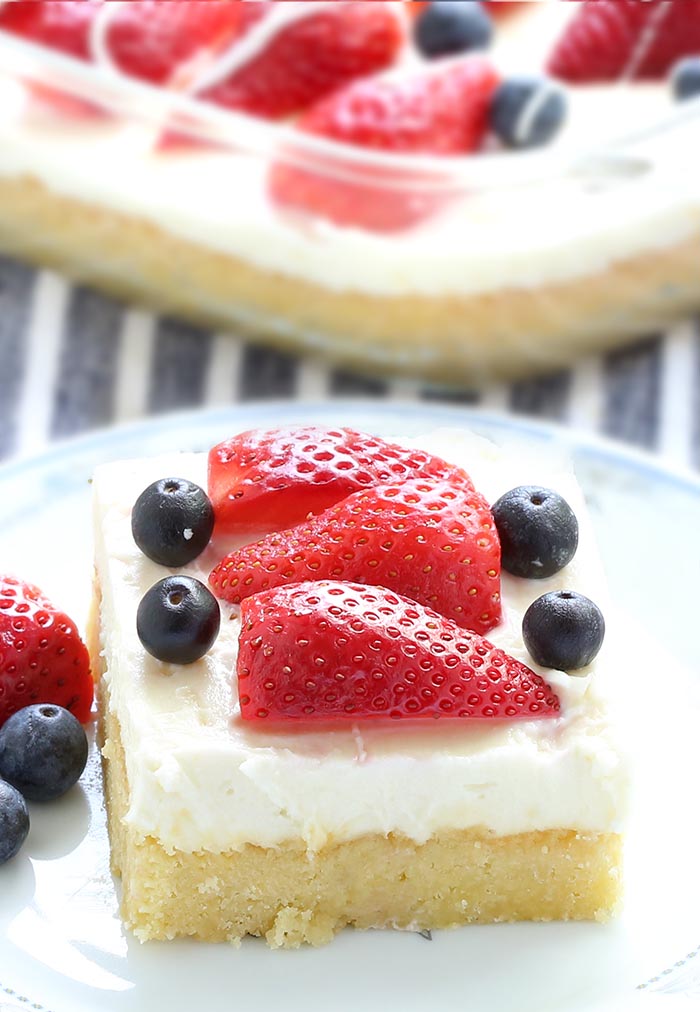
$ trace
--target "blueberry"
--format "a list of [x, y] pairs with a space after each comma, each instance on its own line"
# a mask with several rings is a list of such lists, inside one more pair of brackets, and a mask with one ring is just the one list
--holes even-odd
[[78, 720], [67, 710], [57, 705], [40, 703], [28, 706], [13, 714], [0, 729], [0, 776], [17, 788], [26, 799], [33, 801], [49, 801], [59, 797], [78, 781], [86, 765], [88, 748], [85, 732]]
[[515, 576], [533, 579], [548, 578], [565, 567], [574, 556], [578, 546], [578, 522], [569, 504], [555, 491], [537, 486], [519, 486], [505, 493], [493, 506], [493, 514], [501, 544], [503, 569]]
[[671, 76], [672, 91], [676, 100], [683, 101], [700, 95], [700, 56], [692, 56], [681, 60], [674, 66]]
[[172, 576], [159, 581], [146, 592], [139, 605], [137, 613], [137, 633], [144, 647], [151, 655], [162, 661], [183, 665], [192, 663], [204, 655], [210, 648], [218, 635], [220, 624], [220, 611], [218, 603], [208, 588], [196, 579], [185, 576]]
[[421, 53], [428, 58], [486, 48], [491, 41], [493, 30], [491, 19], [480, 4], [471, 0], [435, 0], [415, 19], [414, 30], [414, 40]]
[[577, 670], [589, 664], [599, 652], [605, 635], [605, 622], [602, 613], [596, 604], [583, 595], [572, 591], [554, 591], [540, 597], [532, 603], [524, 615], [522, 627], [524, 642], [534, 661], [544, 667], [567, 671]]
[[185, 565], [198, 557], [208, 544], [214, 527], [214, 512], [211, 502], [202, 488], [190, 481], [180, 478], [165, 478], [151, 484], [138, 497], [132, 511], [132, 531], [135, 542], [144, 554], [153, 561], [161, 565], [175, 568]]
[[26, 802], [18, 790], [10, 784], [0, 779], [0, 866], [16, 855], [22, 846], [28, 834], [30, 825]]
[[495, 134], [507, 147], [521, 149], [542, 146], [551, 140], [560, 129], [566, 117], [567, 107], [566, 93], [560, 85], [546, 78], [524, 76], [505, 80], [495, 91], [490, 108], [490, 125]]

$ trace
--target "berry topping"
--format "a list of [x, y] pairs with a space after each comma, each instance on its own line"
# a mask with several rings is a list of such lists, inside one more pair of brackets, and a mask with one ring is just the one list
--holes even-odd
[[[409, 74], [360, 80], [313, 106], [297, 123], [299, 131], [372, 150], [407, 154], [454, 155], [477, 150], [486, 134], [491, 98], [499, 80], [495, 70], [483, 57], [473, 56], [444, 65], [440, 64]], [[414, 225], [442, 206], [448, 197], [418, 172], [364, 169], [358, 174], [356, 163], [338, 158], [318, 173], [289, 161], [273, 165], [270, 181], [271, 198], [280, 205], [327, 218], [339, 225], [355, 226], [377, 231], [393, 231]]]
[[470, 0], [434, 0], [415, 20], [414, 39], [417, 47], [422, 54], [429, 58], [486, 48], [490, 44], [493, 33], [493, 27], [489, 16], [481, 5]]
[[566, 500], [553, 490], [536, 486], [520, 486], [505, 493], [493, 506], [493, 516], [500, 540], [503, 569], [515, 576], [532, 579], [547, 578], [563, 569], [574, 557], [578, 544], [578, 521]]
[[16, 787], [27, 800], [43, 802], [54, 800], [62, 795], [78, 781], [86, 765], [88, 753], [87, 737], [81, 725], [67, 709], [50, 704], [35, 704], [24, 708], [13, 715], [0, 730], [0, 776]]
[[216, 639], [220, 626], [220, 611], [217, 601], [208, 589], [199, 580], [186, 576], [171, 576], [160, 581], [149, 589], [140, 602], [137, 613], [137, 633], [147, 652], [159, 660], [173, 664], [186, 665], [194, 662], [206, 654]]
[[541, 596], [528, 608], [523, 619], [523, 637], [528, 650], [536, 663], [544, 667], [565, 671], [573, 671], [587, 666], [597, 655], [602, 645], [605, 633], [605, 622], [602, 613], [596, 604], [583, 595], [572, 591], [555, 591]]
[[329, 581], [272, 589], [248, 599], [242, 604], [240, 644], [237, 667], [241, 716], [248, 720], [402, 718], [432, 717], [529, 719], [556, 715], [560, 705], [557, 696], [541, 677], [475, 633], [470, 633], [444, 617], [386, 589]]
[[89, 37], [91, 25], [102, 4], [101, 0], [21, 0], [0, 5], [0, 29], [18, 35], [34, 42], [84, 60], [90, 59]]
[[432, 608], [466, 628], [485, 633], [500, 621], [500, 549], [491, 511], [480, 493], [447, 479], [415, 479], [399, 484], [382, 485], [355, 493], [299, 527], [277, 533], [229, 554], [213, 571], [209, 580], [218, 595], [234, 604], [267, 588], [315, 579], [333, 579], [383, 586]]
[[[261, 116], [275, 118], [303, 111], [313, 103], [355, 79], [371, 75], [392, 65], [396, 59], [404, 39], [404, 27], [389, 3], [375, 2], [351, 2], [327, 6], [314, 11], [315, 4], [308, 2], [300, 6], [285, 3], [267, 4], [242, 3], [231, 5], [243, 8], [265, 8], [265, 18], [247, 31], [245, 45], [251, 41], [256, 31], [269, 39], [257, 56], [229, 72], [226, 67], [227, 53], [223, 57], [218, 72], [215, 64], [213, 75], [205, 73], [204, 80], [219, 79], [200, 94], [208, 100]], [[270, 35], [270, 27], [275, 21], [278, 29]], [[290, 20], [287, 9], [292, 7]]]
[[217, 531], [237, 532], [247, 530], [262, 532], [290, 527], [336, 503], [355, 491], [378, 484], [420, 476], [451, 477], [473, 487], [464, 471], [424, 451], [405, 447], [350, 429], [325, 429], [318, 427], [299, 427], [294, 429], [255, 430], [242, 433], [217, 445], [210, 451], [208, 486], [216, 517]]
[[569, 82], [611, 81], [621, 79], [663, 78], [680, 57], [700, 53], [700, 5], [694, 0], [597, 0], [578, 5], [578, 11], [567, 25], [549, 60], [548, 72]]
[[70, 618], [58, 610], [36, 587], [5, 576], [0, 577], [0, 726], [14, 713], [31, 703], [53, 703], [68, 708], [80, 722], [88, 721], [93, 699], [93, 685], [88, 652]]
[[174, 568], [185, 565], [197, 558], [208, 544], [214, 527], [214, 513], [212, 505], [205, 492], [193, 482], [180, 478], [163, 478], [151, 484], [140, 495], [133, 506], [131, 523], [134, 540], [142, 552], [153, 561], [161, 565]]
[[693, 98], [700, 95], [700, 56], [686, 57], [677, 63], [673, 69], [671, 81], [674, 98], [681, 101]]
[[566, 118], [567, 100], [563, 87], [548, 79], [536, 77], [520, 77], [506, 80], [498, 87], [493, 97], [490, 113], [491, 128], [502, 143], [508, 147], [518, 149], [532, 148], [546, 144], [558, 133]]
[[160, 85], [187, 86], [200, 67], [212, 61], [223, 48], [235, 42], [263, 12], [261, 4], [197, 2], [181, 0], [174, 4], [169, 0], [139, 0], [139, 3], [105, 4], [101, 17], [99, 51], [92, 53], [94, 58], [107, 60], [122, 73]]
[[17, 854], [27, 837], [30, 826], [29, 816], [25, 800], [19, 792], [9, 784], [0, 779], [0, 866]]

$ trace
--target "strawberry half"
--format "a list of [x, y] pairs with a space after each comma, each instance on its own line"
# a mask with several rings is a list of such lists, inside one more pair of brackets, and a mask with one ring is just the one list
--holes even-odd
[[348, 428], [328, 429], [310, 426], [292, 429], [254, 430], [242, 433], [213, 447], [209, 454], [208, 493], [215, 511], [217, 532], [270, 531], [290, 527], [338, 502], [355, 491], [380, 483], [420, 476], [452, 476], [472, 489], [471, 481], [464, 471], [424, 451], [405, 447]]
[[[313, 107], [296, 124], [301, 132], [374, 151], [442, 156], [464, 154], [479, 148], [486, 133], [490, 102], [498, 83], [498, 75], [488, 61], [476, 55], [415, 73], [362, 80], [346, 87]], [[299, 157], [291, 150], [287, 161], [281, 161], [272, 167], [268, 190], [275, 204], [323, 217], [339, 225], [354, 226], [382, 232], [399, 230], [416, 224], [443, 205], [449, 193], [449, 174], [443, 180], [447, 190], [443, 192], [435, 175], [398, 168], [361, 166], [337, 153], [318, 161], [318, 168], [311, 169], [294, 163]]]
[[[397, 58], [404, 39], [404, 27], [389, 3], [375, 1], [338, 4], [315, 11], [313, 2], [307, 2], [308, 15], [281, 27], [258, 56], [201, 93], [202, 97], [216, 103], [268, 118], [278, 118], [302, 111], [318, 100], [355, 79], [371, 75], [392, 65]], [[286, 3], [242, 3], [241, 7], [264, 8], [266, 19], [285, 15]]]
[[[48, 0], [41, 2], [34, 0], [15, 0], [0, 6], [0, 29], [19, 36], [27, 40], [84, 61], [89, 61], [91, 57], [89, 40], [92, 23], [102, 4], [100, 0]], [[40, 82], [29, 79], [27, 83], [32, 97], [41, 104], [46, 104], [63, 116], [81, 119], [102, 119], [107, 112], [96, 104]]]
[[209, 0], [139, 0], [139, 3], [125, 3], [115, 9], [106, 29], [105, 44], [111, 59], [124, 74], [158, 84], [184, 87], [229, 45], [239, 39], [264, 13], [264, 4]]
[[487, 0], [485, 7], [490, 15], [497, 18], [521, 12], [526, 11], [531, 0]]
[[38, 588], [3, 575], [0, 579], [0, 725], [15, 712], [32, 703], [54, 703], [70, 710], [83, 724], [89, 719], [93, 696], [93, 688], [88, 651], [79, 636], [74, 623], [63, 613], [57, 610]]
[[20, 36], [30, 41], [84, 60], [90, 60], [89, 34], [92, 23], [102, 4], [100, 0], [14, 0], [0, 6], [0, 29]]
[[316, 579], [333, 579], [382, 586], [432, 608], [466, 628], [485, 633], [500, 621], [500, 544], [490, 509], [482, 495], [460, 483], [445, 479], [420, 478], [397, 484], [382, 485], [355, 493], [297, 528], [273, 534], [229, 554], [213, 571], [209, 581], [219, 597], [235, 604], [268, 588]]
[[353, 721], [358, 719], [446, 717], [468, 719], [531, 719], [557, 716], [561, 705], [556, 694], [541, 677], [479, 635], [467, 631], [442, 616], [384, 588], [369, 588], [354, 584], [326, 581], [270, 590], [247, 599], [242, 606], [237, 671], [241, 716], [248, 721], [302, 720]]
[[548, 72], [568, 82], [612, 81], [622, 78], [663, 78], [679, 58], [700, 52], [700, 4], [695, 0], [590, 0], [582, 3], [557, 44], [548, 62]]

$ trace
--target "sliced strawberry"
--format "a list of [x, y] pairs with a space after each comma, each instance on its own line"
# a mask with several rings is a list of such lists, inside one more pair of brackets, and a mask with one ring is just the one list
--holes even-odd
[[102, 5], [101, 0], [15, 0], [0, 6], [0, 29], [16, 34], [36, 43], [84, 60], [90, 59], [89, 33], [94, 17]]
[[[516, 9], [527, 9], [526, 4], [532, 2], [532, 0], [482, 0], [482, 2], [490, 14], [497, 17], [510, 13], [514, 13]], [[416, 17], [429, 6], [428, 0], [405, 0], [407, 9], [411, 16]]]
[[[286, 25], [282, 24], [257, 56], [202, 92], [202, 97], [216, 103], [265, 117], [276, 118], [300, 112], [316, 101], [355, 79], [373, 74], [392, 65], [395, 61], [404, 40], [404, 27], [389, 3], [375, 2], [350, 2], [315, 10], [313, 2], [307, 2], [308, 14]], [[266, 18], [285, 16], [287, 4], [247, 4], [242, 7], [265, 7]]]
[[442, 717], [480, 719], [530, 719], [558, 716], [561, 702], [548, 684], [537, 674], [477, 634], [469, 632], [440, 615], [386, 589], [330, 581], [273, 589], [247, 599], [242, 606], [237, 670], [241, 716], [248, 721], [302, 720], [353, 721], [358, 719]]
[[70, 709], [80, 722], [88, 721], [93, 698], [93, 685], [88, 652], [71, 620], [46, 599], [38, 588], [6, 576], [0, 576], [0, 725], [15, 712], [32, 703], [53, 703]]
[[[491, 64], [481, 57], [473, 56], [416, 73], [365, 80], [352, 84], [315, 106], [296, 123], [301, 132], [376, 151], [410, 154], [451, 155], [467, 153], [479, 147], [486, 133], [490, 101], [499, 79]], [[278, 205], [324, 217], [339, 225], [356, 226], [376, 231], [394, 231], [416, 224], [444, 204], [450, 191], [443, 192], [436, 177], [403, 169], [362, 167], [336, 153], [312, 169], [295, 164], [296, 153], [292, 151], [288, 159], [273, 166], [268, 191]], [[445, 184], [449, 183], [449, 168], [447, 164]]]
[[386, 587], [437, 611], [466, 628], [485, 634], [500, 621], [500, 544], [490, 509], [483, 496], [461, 483], [446, 479], [420, 478], [358, 491], [319, 515], [291, 530], [271, 534], [228, 555], [214, 570], [209, 579], [217, 595], [234, 604], [268, 588], [315, 579], [335, 579]]
[[228, 46], [238, 40], [265, 12], [266, 4], [208, 0], [139, 0], [139, 2], [122, 4], [110, 18], [105, 37], [105, 44], [111, 59], [125, 74], [157, 84], [185, 87]]
[[557, 44], [548, 62], [548, 69], [551, 74], [570, 82], [612, 81], [622, 78], [663, 78], [678, 59], [700, 51], [700, 3], [694, 0], [589, 0], [582, 4]]
[[472, 489], [471, 481], [464, 471], [424, 451], [405, 447], [347, 428], [331, 429], [310, 426], [291, 429], [255, 430], [244, 432], [213, 447], [209, 454], [208, 493], [215, 510], [217, 532], [270, 531], [290, 527], [338, 502], [355, 491], [377, 484], [420, 476], [452, 476]]
[[533, 0], [488, 0], [485, 4], [486, 8], [491, 16], [496, 17], [506, 16], [518, 12], [527, 11], [529, 3]]

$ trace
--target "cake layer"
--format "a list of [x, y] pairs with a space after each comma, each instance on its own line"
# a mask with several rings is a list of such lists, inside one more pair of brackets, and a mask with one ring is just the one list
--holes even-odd
[[[227, 853], [254, 845], [261, 848], [303, 844], [312, 853], [345, 842], [379, 836], [411, 839], [417, 847], [446, 832], [474, 831], [505, 836], [551, 830], [595, 834], [617, 833], [625, 817], [628, 770], [612, 728], [611, 703], [624, 672], [605, 651], [576, 677], [536, 668], [558, 692], [563, 708], [561, 718], [508, 723], [481, 721], [406, 721], [305, 731], [260, 729], [241, 720], [236, 694], [237, 609], [222, 606], [222, 629], [216, 644], [200, 662], [183, 668], [162, 664], [145, 654], [136, 634], [135, 610], [145, 590], [168, 572], [143, 556], [132, 541], [130, 507], [146, 485], [161, 477], [180, 476], [206, 484], [205, 455], [170, 456], [101, 467], [95, 477], [97, 583], [102, 596], [100, 646], [104, 665], [105, 705], [120, 725], [129, 787], [126, 829], [136, 839], [153, 839], [168, 853]], [[521, 637], [522, 615], [533, 599], [546, 591], [563, 588], [582, 590], [606, 609], [605, 590], [579, 490], [567, 469], [520, 451], [508, 453], [485, 441], [457, 432], [442, 432], [418, 441], [424, 448], [464, 466], [491, 502], [510, 487], [527, 482], [549, 485], [564, 495], [577, 513], [582, 530], [576, 559], [554, 577], [540, 582], [503, 577], [504, 619], [489, 637], [514, 656], [531, 664]], [[228, 546], [217, 543], [184, 571], [203, 580]]]
[[354, 290], [339, 291], [257, 266], [247, 258], [214, 250], [163, 229], [148, 220], [57, 193], [30, 176], [4, 177], [0, 172], [0, 247], [18, 256], [54, 267], [124, 298], [141, 300], [159, 309], [174, 310], [201, 323], [263, 339], [285, 349], [309, 348], [350, 366], [366, 367], [369, 362], [395, 375], [397, 370], [448, 383], [474, 383], [491, 376], [516, 377], [536, 368], [566, 366], [583, 353], [608, 348], [612, 341], [638, 338], [640, 331], [663, 327], [672, 318], [692, 311], [700, 302], [697, 262], [700, 255], [700, 228], [691, 215], [683, 214], [683, 238], [657, 249], [629, 255], [592, 274], [569, 281], [550, 281], [529, 287], [515, 287], [508, 281], [502, 290], [470, 295], [431, 295], [418, 292], [402, 295], [364, 294]]
[[191, 935], [205, 941], [237, 941], [247, 934], [264, 936], [272, 947], [294, 948], [303, 943], [322, 945], [346, 925], [362, 928], [390, 927], [413, 930], [453, 927], [470, 923], [528, 920], [607, 920], [619, 905], [621, 886], [621, 838], [616, 834], [554, 830], [499, 836], [482, 829], [448, 830], [420, 844], [399, 834], [368, 834], [346, 842], [330, 842], [311, 855], [302, 839], [291, 840], [276, 848], [249, 846], [223, 853], [168, 851], [156, 838], [141, 836], [129, 822], [130, 794], [119, 724], [108, 707], [102, 723], [106, 760], [106, 794], [113, 870], [122, 877], [121, 913], [125, 923], [142, 941]]

